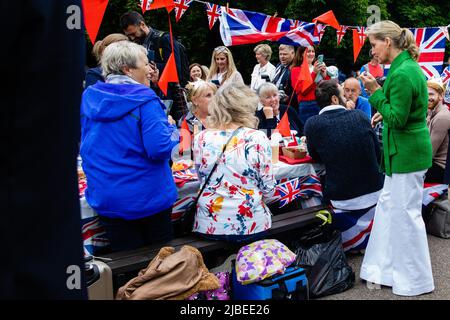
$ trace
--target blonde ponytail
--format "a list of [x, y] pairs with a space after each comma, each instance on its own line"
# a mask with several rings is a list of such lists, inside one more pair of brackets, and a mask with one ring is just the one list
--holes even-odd
[[406, 28], [402, 28], [401, 34], [399, 42], [400, 48], [407, 50], [412, 58], [417, 61], [419, 57], [420, 54], [419, 49], [416, 44], [415, 38], [413, 34], [410, 30]]
[[392, 40], [392, 43], [395, 48], [402, 50], [407, 50], [412, 58], [417, 61], [419, 57], [419, 50], [415, 42], [414, 36], [410, 30], [406, 28], [400, 28], [400, 26], [392, 21], [388, 20], [384, 20], [376, 23], [372, 25], [366, 29], [366, 34], [369, 36], [374, 36], [376, 39], [383, 40], [388, 37]]

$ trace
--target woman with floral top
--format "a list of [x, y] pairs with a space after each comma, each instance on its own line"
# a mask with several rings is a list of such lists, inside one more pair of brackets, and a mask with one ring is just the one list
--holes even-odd
[[196, 136], [194, 142], [194, 157], [200, 181], [204, 183], [222, 152], [223, 147], [226, 143], [232, 137], [198, 202], [193, 231], [198, 233], [210, 239], [236, 242], [260, 239], [271, 226], [271, 213], [264, 202], [264, 198], [272, 196], [276, 182], [273, 175], [271, 159], [271, 149], [269, 141], [264, 133], [256, 129], [258, 120], [255, 116], [255, 111], [259, 100], [255, 93], [247, 87], [242, 85], [228, 85], [215, 96], [209, 106], [208, 129], [203, 131]]

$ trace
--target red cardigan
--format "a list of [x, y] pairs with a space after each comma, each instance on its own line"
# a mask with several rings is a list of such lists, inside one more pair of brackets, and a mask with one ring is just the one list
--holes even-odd
[[[311, 101], [316, 99], [315, 94], [316, 85], [315, 81], [306, 91], [302, 93], [303, 80], [302, 79], [298, 80], [300, 72], [300, 66], [296, 66], [298, 67], [293, 67], [291, 70], [291, 82], [297, 95], [297, 100], [299, 103], [305, 101]], [[315, 80], [316, 74], [313, 70], [311, 74], [313, 81]], [[325, 80], [330, 80], [330, 76], [326, 75]]]

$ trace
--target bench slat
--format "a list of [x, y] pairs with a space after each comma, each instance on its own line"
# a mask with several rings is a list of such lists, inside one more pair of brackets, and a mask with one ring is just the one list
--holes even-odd
[[[176, 251], [186, 244], [197, 248], [200, 252], [205, 253], [216, 251], [223, 249], [229, 248], [234, 245], [221, 241], [213, 241], [205, 240], [192, 236], [187, 236], [180, 238], [176, 238], [166, 243], [156, 244], [134, 250], [119, 252], [101, 256], [103, 258], [108, 258], [113, 260], [106, 262], [114, 274], [118, 274], [141, 269], [147, 267], [148, 263], [155, 257], [163, 246], [169, 246], [174, 247]], [[324, 204], [310, 208], [297, 210], [277, 215], [272, 217], [272, 228], [268, 230], [268, 234], [272, 236], [302, 227], [316, 220], [315, 215], [317, 211], [327, 208]]]

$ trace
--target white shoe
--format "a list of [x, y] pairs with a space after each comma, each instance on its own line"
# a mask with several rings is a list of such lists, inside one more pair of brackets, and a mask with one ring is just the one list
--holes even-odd
[[366, 280], [366, 285], [369, 290], [379, 290], [381, 289], [381, 285], [373, 282], [367, 281]]

